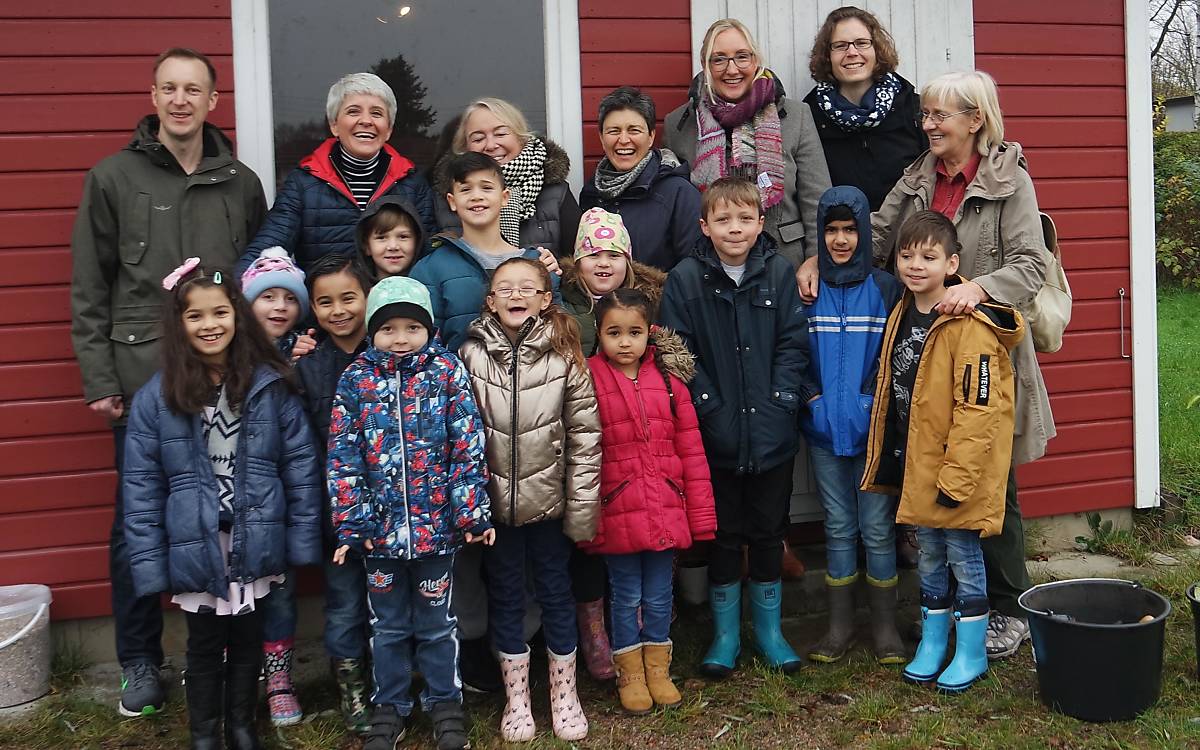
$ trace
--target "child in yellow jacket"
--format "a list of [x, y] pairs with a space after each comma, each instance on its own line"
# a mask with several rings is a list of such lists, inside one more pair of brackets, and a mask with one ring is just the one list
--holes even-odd
[[[938, 212], [924, 211], [912, 215], [900, 229], [897, 274], [908, 291], [888, 319], [871, 422], [862, 490], [901, 495], [897, 522], [918, 525], [923, 625], [922, 641], [903, 675], [909, 682], [935, 683], [944, 692], [962, 692], [987, 672], [985, 640], [989, 609], [980, 537], [1000, 534], [1014, 423], [1014, 373], [1009, 353], [1025, 334], [1021, 315], [1009, 306], [986, 302], [964, 315], [944, 315], [937, 309], [946, 288], [963, 282], [957, 272], [959, 246], [954, 225]], [[942, 671], [952, 616], [957, 629], [954, 660]], [[953, 570], [958, 590], [952, 602], [948, 568]]]

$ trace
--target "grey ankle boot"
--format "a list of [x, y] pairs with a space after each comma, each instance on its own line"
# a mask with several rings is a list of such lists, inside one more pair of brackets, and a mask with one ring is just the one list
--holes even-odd
[[871, 628], [875, 655], [878, 663], [884, 665], [901, 665], [908, 661], [907, 652], [896, 627], [897, 593], [898, 576], [882, 581], [867, 576], [869, 605], [871, 613]]
[[855, 607], [854, 596], [855, 584], [860, 576], [856, 573], [845, 578], [835, 579], [826, 577], [826, 586], [829, 605], [829, 629], [823, 638], [809, 650], [808, 658], [813, 661], [825, 663], [832, 663], [841, 659], [854, 643], [854, 617]]

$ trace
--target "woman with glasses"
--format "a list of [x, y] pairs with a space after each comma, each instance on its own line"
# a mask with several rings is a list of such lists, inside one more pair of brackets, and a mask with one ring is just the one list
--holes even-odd
[[892, 37], [871, 12], [854, 7], [842, 7], [830, 12], [816, 36], [811, 53], [809, 67], [816, 84], [803, 101], [810, 107], [821, 140], [833, 185], [857, 186], [867, 197], [872, 211], [877, 210], [906, 167], [928, 148], [928, 142], [917, 120], [920, 104], [913, 85], [896, 73], [898, 58]]
[[[1006, 141], [995, 81], [986, 72], [950, 72], [931, 81], [921, 91], [921, 122], [931, 149], [909, 167], [872, 217], [872, 237], [875, 263], [883, 265], [893, 257], [900, 226], [914, 212], [927, 209], [940, 212], [956, 224], [959, 242], [959, 270], [966, 281], [948, 288], [936, 309], [946, 315], [972, 311], [979, 303], [992, 300], [1012, 305], [1025, 313], [1043, 284], [1051, 256], [1045, 246], [1036, 196], [1020, 144]], [[1025, 565], [1023, 526], [1014, 466], [1040, 458], [1056, 432], [1046, 389], [1036, 358], [1032, 336], [1026, 335], [1011, 354], [1017, 382], [1013, 453], [1007, 487], [1002, 534], [982, 539], [991, 612], [986, 644], [989, 659], [1011, 656], [1029, 636], [1029, 628], [1017, 604], [1017, 597], [1031, 585]], [[816, 262], [800, 270], [801, 296], [816, 297]]]
[[720, 177], [745, 176], [758, 185], [766, 218], [765, 230], [776, 242], [782, 255], [796, 266], [815, 252], [816, 210], [820, 196], [831, 185], [821, 144], [809, 108], [787, 97], [777, 76], [767, 68], [758, 47], [746, 26], [736, 19], [721, 19], [708, 28], [702, 44], [703, 70], [693, 79], [688, 101], [665, 118], [665, 145], [690, 165], [690, 181], [702, 191]]

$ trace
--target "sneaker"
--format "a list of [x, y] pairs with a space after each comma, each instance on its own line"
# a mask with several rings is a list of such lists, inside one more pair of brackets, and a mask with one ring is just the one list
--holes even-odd
[[501, 691], [504, 687], [498, 663], [490, 647], [488, 639], [484, 638], [461, 640], [458, 667], [463, 688], [469, 691], [479, 693], [493, 693]]
[[152, 715], [162, 710], [165, 702], [165, 695], [161, 684], [159, 667], [148, 663], [137, 663], [124, 668], [122, 673], [121, 696], [118, 707], [119, 713], [127, 717], [139, 717]]
[[444, 701], [433, 705], [429, 713], [433, 727], [434, 737], [438, 750], [463, 750], [470, 747], [466, 729], [464, 713], [461, 704], [455, 701]]
[[986, 648], [988, 660], [995, 660], [1005, 658], [1015, 654], [1023, 642], [1031, 637], [1027, 620], [1006, 615], [995, 610], [991, 610], [986, 633]]
[[365, 741], [362, 746], [362, 750], [396, 750], [406, 733], [407, 717], [400, 716], [394, 706], [373, 705], [370, 719], [370, 728], [365, 736]]

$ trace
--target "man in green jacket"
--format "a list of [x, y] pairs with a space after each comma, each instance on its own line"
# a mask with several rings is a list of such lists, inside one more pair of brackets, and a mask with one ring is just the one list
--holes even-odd
[[[263, 187], [254, 172], [234, 158], [229, 138], [205, 119], [217, 105], [216, 72], [208, 58], [190, 49], [172, 48], [156, 58], [151, 96], [156, 112], [142, 119], [127, 147], [97, 164], [87, 175], [72, 237], [72, 340], [82, 373], [85, 400], [89, 408], [113, 421], [117, 478], [122, 470], [126, 415], [134, 394], [158, 368], [162, 279], [188, 257], [199, 256], [206, 266], [231, 267], [266, 215]], [[158, 712], [165, 701], [160, 681], [162, 615], [158, 597], [136, 598], [130, 574], [119, 481], [110, 544], [110, 571], [118, 657], [123, 668], [121, 713], [131, 717]]]

